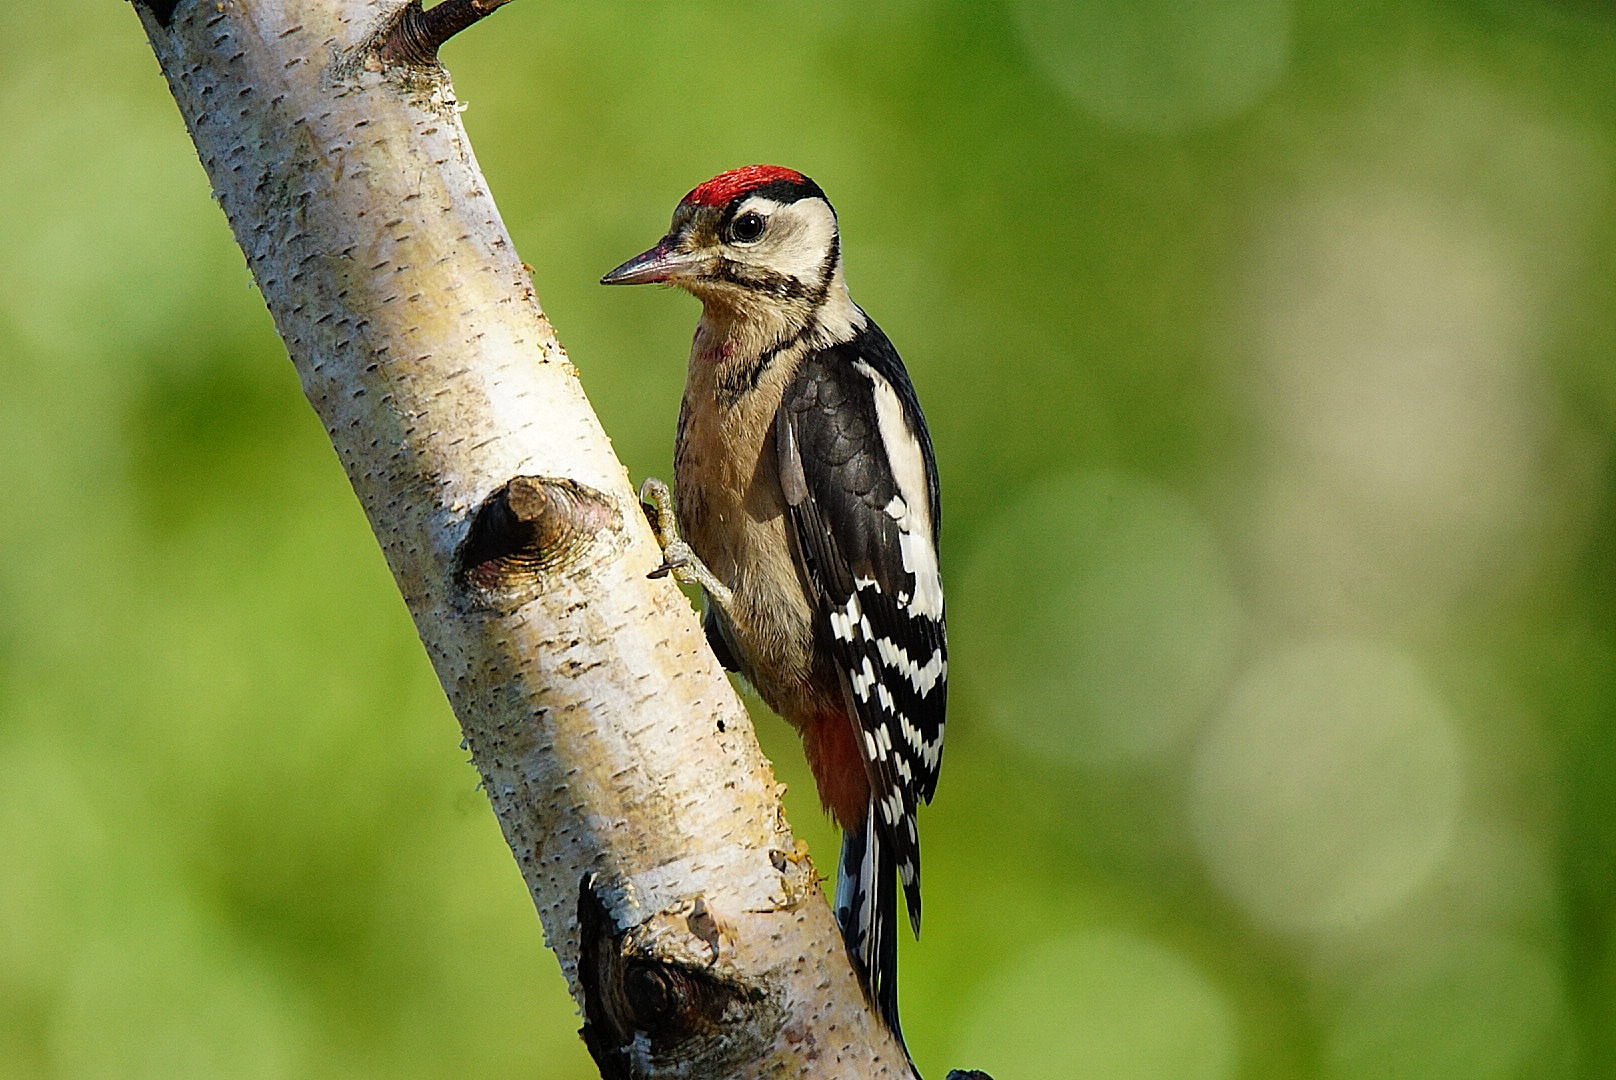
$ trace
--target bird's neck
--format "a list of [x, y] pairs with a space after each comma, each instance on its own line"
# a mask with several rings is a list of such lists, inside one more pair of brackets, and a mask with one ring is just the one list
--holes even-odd
[[802, 336], [812, 317], [812, 312], [774, 304], [751, 304], [737, 305], [710, 299], [704, 305], [703, 314], [698, 324], [693, 345], [692, 359], [722, 368], [749, 364], [767, 359], [782, 343]]
[[821, 347], [849, 340], [866, 319], [862, 312], [850, 298], [839, 262], [822, 284], [797, 296], [787, 297], [729, 289], [699, 292], [704, 311], [696, 332], [694, 359], [699, 353], [712, 362], [749, 362], [802, 340]]

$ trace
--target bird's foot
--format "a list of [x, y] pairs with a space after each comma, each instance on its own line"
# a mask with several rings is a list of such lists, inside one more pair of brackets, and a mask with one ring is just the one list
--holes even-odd
[[666, 484], [655, 478], [647, 478], [642, 485], [639, 498], [663, 555], [663, 562], [647, 576], [657, 578], [671, 574], [681, 583], [699, 585], [713, 602], [722, 607], [728, 606], [732, 598], [731, 590], [707, 567], [688, 544], [679, 535], [670, 492]]

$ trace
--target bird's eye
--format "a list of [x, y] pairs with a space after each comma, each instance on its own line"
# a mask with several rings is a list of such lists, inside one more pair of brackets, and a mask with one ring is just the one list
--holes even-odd
[[757, 240], [764, 232], [765, 220], [760, 214], [753, 212], [748, 212], [737, 217], [732, 224], [730, 231], [733, 239], [740, 242], [751, 242]]

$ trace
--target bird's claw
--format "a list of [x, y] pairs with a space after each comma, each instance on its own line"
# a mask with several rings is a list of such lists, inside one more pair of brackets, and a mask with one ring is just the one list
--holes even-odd
[[662, 546], [663, 562], [647, 576], [654, 578], [661, 578], [671, 573], [682, 581], [684, 572], [697, 572], [700, 562], [686, 542], [676, 536], [671, 540]]
[[[650, 476], [642, 483], [639, 495], [642, 508], [660, 546], [664, 551], [679, 540], [676, 521], [673, 511], [671, 494], [667, 485], [659, 479]], [[668, 571], [664, 570], [654, 576], [660, 576]]]
[[647, 478], [642, 484], [640, 492], [641, 503], [663, 555], [663, 562], [648, 574], [651, 579], [672, 575], [678, 582], [700, 586], [715, 603], [722, 607], [731, 601], [732, 591], [711, 572], [691, 548], [679, 535], [669, 490], [665, 483], [655, 478]]

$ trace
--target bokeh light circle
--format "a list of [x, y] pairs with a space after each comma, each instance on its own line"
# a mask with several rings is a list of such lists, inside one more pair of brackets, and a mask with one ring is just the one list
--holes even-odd
[[1414, 665], [1401, 653], [1366, 641], [1342, 640], [1304, 644], [1262, 659], [1243, 676], [1196, 751], [1190, 798], [1196, 841], [1215, 880], [1257, 920], [1281, 930], [1324, 931], [1359, 925], [1391, 910], [1426, 879], [1454, 840], [1461, 790], [1460, 758], [1453, 720]]
[[1147, 762], [1176, 747], [1215, 703], [1233, 668], [1242, 623], [1238, 603], [1217, 540], [1188, 503], [1134, 474], [1094, 469], [1051, 479], [1011, 505], [984, 532], [951, 600], [955, 668], [978, 697], [977, 705], [1003, 732], [1032, 752], [1070, 764], [1110, 767]]
[[1017, 0], [1013, 10], [1025, 47], [1044, 72], [1084, 110], [1099, 121], [1126, 130], [1149, 133], [1172, 132], [1225, 121], [1250, 107], [1279, 80], [1289, 59], [1291, 13], [1287, 0], [1206, 0], [1196, 3], [1176, 3], [1171, 0]]
[[1018, 1080], [1069, 1080], [1080, 1077], [1103, 1077], [1107, 1080], [1221, 1080], [1234, 1075], [1237, 1056], [1236, 1023], [1227, 997], [1186, 959], [1155, 941], [1123, 931], [1096, 930], [1029, 949], [999, 973], [972, 1002], [953, 1060]]

